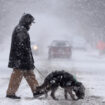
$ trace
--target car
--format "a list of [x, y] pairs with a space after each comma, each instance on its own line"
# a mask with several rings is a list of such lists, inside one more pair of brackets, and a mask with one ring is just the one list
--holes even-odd
[[48, 53], [48, 57], [49, 59], [56, 58], [70, 58], [72, 54], [70, 42], [69, 44], [69, 41], [64, 41], [66, 40], [62, 41], [64, 40], [55, 40], [53, 41], [52, 41], [51, 45], [49, 47]]

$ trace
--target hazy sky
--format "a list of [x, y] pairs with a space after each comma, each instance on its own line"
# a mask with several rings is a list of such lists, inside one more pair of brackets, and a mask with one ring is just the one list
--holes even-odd
[[10, 38], [14, 27], [17, 25], [20, 18], [24, 12], [26, 13], [30, 13], [34, 16], [36, 20], [36, 24], [33, 25], [30, 31], [31, 36], [33, 40], [36, 39], [34, 40], [40, 41], [41, 39], [50, 41], [49, 40], [49, 39], [53, 40], [54, 39], [67, 39], [71, 40], [71, 37], [79, 36], [83, 36], [88, 39], [92, 36], [94, 40], [94, 36], [103, 36], [104, 32], [104, 27], [105, 21], [104, 23], [105, 15], [104, 11], [105, 9], [105, 1], [103, 0], [26, 0], [0, 0], [0, 12], [1, 10], [0, 19], [1, 27], [0, 36], [4, 37], [4, 38], [8, 37]]

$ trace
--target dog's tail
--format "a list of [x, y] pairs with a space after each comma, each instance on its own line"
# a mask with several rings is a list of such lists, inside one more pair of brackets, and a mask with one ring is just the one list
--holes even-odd
[[44, 82], [42, 85], [37, 87], [38, 92], [39, 91], [44, 91], [42, 92], [47, 93], [49, 91], [49, 87], [48, 83]]

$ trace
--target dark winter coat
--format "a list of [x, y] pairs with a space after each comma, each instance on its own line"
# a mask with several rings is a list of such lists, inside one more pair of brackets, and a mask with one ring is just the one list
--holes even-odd
[[29, 29], [29, 24], [26, 24], [28, 23], [24, 21], [26, 21], [23, 17], [20, 21], [19, 25], [17, 25], [13, 32], [12, 37], [11, 47], [9, 61], [8, 67], [13, 68], [24, 70], [31, 70], [35, 68], [34, 64], [34, 60], [32, 54], [30, 42], [30, 39], [28, 31]]

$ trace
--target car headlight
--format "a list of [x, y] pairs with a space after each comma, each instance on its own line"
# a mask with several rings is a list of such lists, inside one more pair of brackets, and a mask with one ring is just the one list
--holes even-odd
[[34, 50], [38, 50], [38, 46], [36, 45], [34, 45], [33, 48]]

